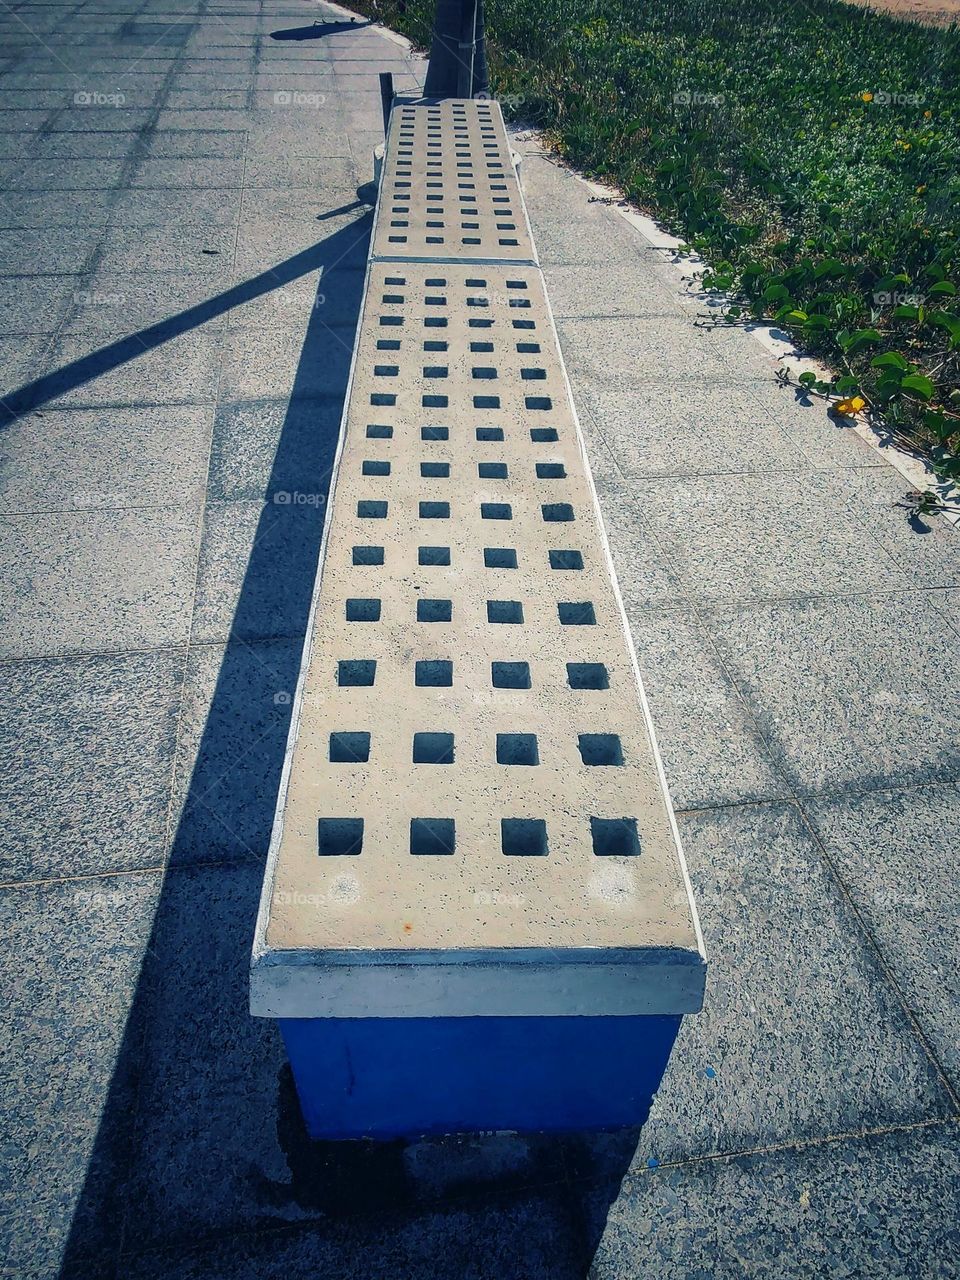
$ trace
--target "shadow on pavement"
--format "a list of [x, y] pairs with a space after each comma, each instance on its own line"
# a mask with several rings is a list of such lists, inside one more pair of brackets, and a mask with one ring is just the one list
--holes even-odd
[[327, 36], [344, 32], [355, 31], [373, 25], [371, 20], [363, 22], [348, 21], [319, 22], [309, 25], [294, 28], [280, 29], [269, 34], [271, 39], [279, 41], [299, 41], [320, 39]]
[[[585, 1277], [613, 1200], [636, 1147], [637, 1131], [594, 1137], [475, 1135], [416, 1143], [323, 1143], [307, 1138], [276, 1026], [248, 1013], [248, 964], [265, 858], [289, 724], [290, 700], [276, 695], [295, 688], [322, 530], [324, 504], [279, 507], [267, 497], [199, 744], [189, 790], [158, 899], [152, 933], [61, 1266], [61, 1280], [98, 1277], [295, 1279], [314, 1275], [415, 1277], [460, 1280], [466, 1276]], [[308, 271], [321, 269], [326, 305], [312, 310], [266, 493], [295, 487], [317, 493], [328, 487], [361, 295], [368, 216], [264, 275], [145, 333], [150, 344]], [[116, 365], [127, 348], [120, 343], [40, 382], [50, 387]], [[314, 392], [317, 367], [329, 373], [323, 401]], [[334, 298], [338, 333], [327, 323]], [[287, 523], [284, 537], [273, 536], [278, 519]]]

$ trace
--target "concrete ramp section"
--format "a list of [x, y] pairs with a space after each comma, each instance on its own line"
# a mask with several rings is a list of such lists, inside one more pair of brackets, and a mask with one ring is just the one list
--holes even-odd
[[[696, 915], [566, 376], [499, 110], [492, 102], [400, 104], [392, 116], [351, 381], [254, 950], [251, 987], [252, 1013], [280, 1018], [312, 1130], [321, 1134], [524, 1125], [530, 1098], [491, 1113], [469, 1109], [480, 1085], [437, 1118], [428, 1099], [396, 1130], [393, 1111], [332, 1125], [304, 1099], [328, 1089], [315, 1064], [331, 1060], [330, 1020], [384, 1020], [368, 1034], [393, 1036], [390, 1053], [423, 1052], [423, 1035], [412, 1028], [424, 1018], [476, 1020], [551, 1019], [562, 1042], [609, 1018], [634, 1019], [641, 1039], [656, 1025], [658, 1055], [682, 1016], [701, 1007], [705, 969]], [[477, 1065], [477, 1044], [466, 1038], [442, 1073]], [[468, 215], [455, 192], [463, 186], [474, 192]], [[491, 208], [502, 190], [510, 215]], [[498, 1076], [491, 1063], [483, 1088]]]

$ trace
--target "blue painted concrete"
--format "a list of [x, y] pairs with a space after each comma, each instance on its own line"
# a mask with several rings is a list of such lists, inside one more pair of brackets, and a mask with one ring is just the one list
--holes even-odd
[[610, 1129], [644, 1124], [682, 1021], [679, 1016], [630, 1017], [505, 1017], [394, 1019], [279, 1019], [308, 1131], [316, 1139], [394, 1138], [489, 1130], [553, 1132]]

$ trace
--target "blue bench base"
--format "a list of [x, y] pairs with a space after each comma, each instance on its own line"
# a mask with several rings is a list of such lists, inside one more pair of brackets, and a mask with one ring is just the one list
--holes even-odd
[[682, 1021], [678, 1015], [627, 1017], [472, 1017], [466, 1018], [278, 1019], [308, 1131], [312, 1139], [391, 1139], [476, 1131], [565, 1132], [633, 1127], [644, 1124]]

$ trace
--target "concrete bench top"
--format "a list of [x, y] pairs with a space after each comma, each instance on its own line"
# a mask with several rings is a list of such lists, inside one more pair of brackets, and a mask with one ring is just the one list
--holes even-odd
[[[704, 978], [702, 945], [680, 848], [541, 273], [536, 266], [454, 260], [423, 263], [418, 239], [408, 261], [378, 258], [392, 210], [390, 180], [411, 113], [415, 140], [423, 135], [432, 106], [418, 105], [393, 112], [353, 368], [254, 950], [250, 1004], [254, 1013], [281, 1017], [693, 1012], [701, 1006]], [[442, 104], [444, 126], [457, 112], [491, 121], [497, 156], [510, 150], [496, 103]], [[507, 183], [522, 250], [533, 255], [519, 188], [508, 165]], [[441, 149], [456, 146], [453, 130], [440, 126]]]

